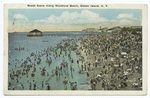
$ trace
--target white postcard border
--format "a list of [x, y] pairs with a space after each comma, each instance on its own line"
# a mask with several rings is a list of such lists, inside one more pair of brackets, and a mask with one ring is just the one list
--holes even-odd
[[[147, 82], [148, 78], [147, 67], [148, 69], [147, 63], [148, 63], [147, 59], [148, 53], [147, 41], [148, 35], [147, 37], [148, 29], [148, 19], [147, 10], [148, 8], [146, 4], [98, 4], [101, 5], [108, 5], [108, 7], [101, 7], [95, 8], [87, 7], [83, 8], [81, 7], [77, 8], [63, 7], [27, 7], [27, 4], [4, 4], [4, 58], [3, 73], [4, 77], [3, 82], [3, 91], [4, 95], [146, 95], [147, 93]], [[57, 90], [45, 91], [40, 90], [34, 91], [26, 90], [22, 91], [16, 90], [14, 91], [8, 90], [8, 35], [7, 31], [8, 27], [8, 9], [80, 9], [78, 8], [83, 9], [142, 9], [142, 27], [143, 33], [142, 40], [142, 55], [143, 59], [142, 61], [143, 71], [142, 69], [143, 75], [143, 87], [142, 91], [106, 91], [86, 91], [80, 90], [82, 91], [70, 91]], [[54, 5], [56, 4], [52, 4], [50, 5]], [[86, 5], [90, 5], [92, 4], [88, 4]], [[81, 4], [76, 4], [79, 5]], [[64, 5], [63, 3], [62, 5]]]

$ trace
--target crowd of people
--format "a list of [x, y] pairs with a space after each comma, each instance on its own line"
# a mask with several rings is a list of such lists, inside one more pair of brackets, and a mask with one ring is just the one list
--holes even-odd
[[[14, 84], [18, 86], [18, 84], [20, 89], [23, 90], [25, 89], [25, 84], [22, 83], [21, 78], [27, 78], [28, 90], [38, 90], [36, 81], [35, 76], [37, 79], [37, 74], [40, 74], [42, 78], [42, 76], [47, 76], [46, 80], [42, 80], [41, 84], [38, 81], [38, 85], [41, 85], [41, 88], [46, 87], [46, 90], [51, 90], [53, 84], [48, 83], [54, 76], [58, 77], [62, 77], [65, 79], [62, 82], [64, 86], [64, 91], [68, 89], [67, 85], [69, 84], [71, 90], [78, 90], [77, 85], [77, 81], [72, 82], [66, 79], [70, 75], [73, 79], [75, 71], [79, 74], [86, 73], [88, 80], [89, 90], [142, 90], [142, 35], [125, 34], [115, 33], [105, 34], [93, 35], [86, 35], [78, 39], [71, 39], [63, 40], [62, 42], [58, 43], [56, 47], [49, 47], [41, 51], [37, 50], [29, 55], [25, 60], [21, 59], [22, 60], [15, 59], [14, 62], [16, 62], [14, 67], [11, 69], [9, 69], [9, 76], [8, 89], [13, 90], [18, 89]], [[53, 62], [57, 62], [57, 59], [61, 59], [61, 65], [53, 65], [54, 66], [52, 70], [48, 70], [47, 67], [48, 65], [51, 69]], [[74, 59], [70, 53], [74, 52], [78, 55], [78, 59]], [[40, 65], [45, 62], [44, 66]], [[37, 73], [36, 72], [37, 70], [41, 70]], [[65, 59], [68, 58], [69, 62]], [[9, 62], [9, 66], [13, 66], [10, 64]], [[77, 66], [77, 69], [73, 68]]]
[[83, 61], [84, 70], [87, 71], [87, 75], [89, 78], [90, 88], [88, 89], [97, 90], [141, 90], [142, 88], [142, 35], [125, 34], [119, 33], [112, 33], [108, 34], [104, 34], [84, 36], [81, 40], [79, 47], [80, 51], [80, 56], [83, 58], [84, 62]]
[[[48, 85], [46, 87], [47, 90], [50, 90], [52, 84], [49, 83], [50, 80], [55, 76], [59, 78], [60, 77], [65, 77], [64, 81], [61, 82], [64, 84], [64, 90], [67, 90], [67, 86], [69, 83], [71, 91], [72, 90], [77, 90], [77, 83], [76, 81], [72, 82], [70, 81], [68, 82], [66, 78], [67, 77], [70, 75], [73, 79], [73, 76], [75, 72], [75, 70], [80, 73], [81, 73], [80, 69], [80, 61], [73, 58], [71, 54], [73, 51], [74, 53], [76, 49], [77, 50], [78, 45], [76, 44], [78, 40], [79, 39], [71, 39], [69, 40], [64, 40], [61, 42], [56, 45], [58, 46], [52, 47], [48, 47], [48, 48], [41, 51], [32, 52], [25, 60], [15, 60], [16, 64], [10, 71], [9, 69], [9, 82], [8, 89], [14, 90], [19, 89], [23, 90], [26, 88], [24, 88], [26, 84], [21, 83], [21, 78], [26, 78], [27, 80], [28, 85], [29, 85], [27, 89], [30, 90], [38, 90], [36, 81], [35, 80], [36, 78], [40, 78], [36, 75], [40, 73], [41, 77], [47, 76], [47, 79], [42, 81], [40, 84], [39, 83], [37, 84], [42, 86], [41, 87], [43, 90], [44, 85]], [[54, 63], [57, 62], [57, 58], [59, 60], [61, 59], [62, 61], [60, 65], [53, 65], [53, 69], [49, 70], [47, 68], [48, 65], [50, 69], [52, 66], [53, 61]], [[14, 86], [12, 86], [15, 80], [16, 80], [16, 84], [17, 86], [20, 82], [20, 85], [18, 89]], [[77, 69], [75, 69], [73, 65], [76, 63], [75, 65], [79, 68]], [[43, 66], [42, 62], [45, 62], [44, 66]], [[67, 62], [66, 58], [67, 60], [68, 58], [69, 62]], [[8, 65], [11, 66], [13, 65]], [[39, 71], [38, 73], [36, 72]]]

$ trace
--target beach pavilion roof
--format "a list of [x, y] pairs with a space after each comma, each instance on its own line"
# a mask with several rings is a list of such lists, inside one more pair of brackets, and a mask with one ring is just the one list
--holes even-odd
[[40, 32], [42, 32], [36, 29], [33, 30], [28, 33]]

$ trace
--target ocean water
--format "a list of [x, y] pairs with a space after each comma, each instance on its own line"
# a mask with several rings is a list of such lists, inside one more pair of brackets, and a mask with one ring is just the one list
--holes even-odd
[[[58, 76], [54, 75], [52, 78], [52, 70], [53, 70], [57, 67], [55, 66], [60, 66], [64, 54], [65, 58], [65, 61], [67, 61], [69, 66], [71, 65], [71, 63], [68, 58], [68, 56], [65, 56], [65, 51], [64, 53], [63, 51], [61, 56], [55, 59], [52, 52], [50, 53], [49, 57], [53, 58], [52, 59], [52, 63], [51, 66], [48, 66], [48, 63], [44, 62], [46, 61], [46, 55], [42, 56], [41, 58], [41, 62], [40, 64], [36, 64], [36, 69], [35, 76], [33, 77], [31, 77], [32, 68], [30, 68], [30, 70], [28, 74], [24, 75], [19, 75], [19, 77], [14, 77], [14, 79], [11, 79], [10, 77], [10, 73], [12, 73], [12, 69], [15, 71], [19, 69], [22, 69], [21, 65], [27, 57], [30, 57], [31, 53], [37, 53], [41, 54], [44, 53], [44, 49], [46, 49], [49, 47], [56, 47], [58, 43], [62, 42], [64, 40], [73, 39], [71, 40], [76, 40], [81, 37], [85, 35], [91, 35], [100, 34], [98, 33], [93, 33], [87, 32], [89, 33], [83, 32], [45, 32], [42, 37], [27, 37], [27, 34], [29, 33], [9, 33], [8, 36], [9, 44], [8, 49], [9, 47], [8, 60], [8, 64], [9, 62], [8, 69], [8, 81], [12, 84], [8, 87], [11, 91], [14, 87], [14, 90], [29, 90], [29, 82], [31, 82], [32, 86], [31, 88], [33, 89], [33, 86], [32, 81], [34, 80], [36, 83], [36, 90], [45, 90], [48, 82], [52, 90], [64, 90], [64, 86], [63, 82], [65, 76], [68, 81], [67, 88], [67, 90], [70, 90], [70, 86], [69, 81], [72, 82], [77, 82], [77, 89], [80, 90], [87, 90], [87, 84], [88, 80], [86, 72], [84, 72], [81, 74], [78, 73], [79, 68], [80, 70], [81, 62], [78, 64], [77, 65], [76, 61], [78, 58], [78, 57], [74, 51], [71, 51], [71, 58], [73, 58], [74, 62], [73, 64], [72, 64], [75, 70], [74, 70], [71, 75], [70, 67], [67, 69], [64, 69], [64, 71], [63, 75]], [[44, 76], [40, 74], [40, 68], [44, 68], [44, 66], [46, 70], [46, 74]], [[18, 47], [22, 48], [23, 46], [24, 50], [15, 50], [16, 48], [20, 48]], [[23, 84], [24, 88], [25, 89], [22, 89], [20, 83]], [[44, 86], [42, 88], [42, 81], [44, 82]], [[68, 75], [64, 74], [68, 70]], [[16, 79], [20, 80], [19, 81], [17, 84]], [[31, 57], [31, 58], [34, 63], [33, 59], [35, 58]], [[60, 52], [59, 48], [58, 50], [58, 54]], [[48, 76], [47, 77], [47, 72], [50, 75]], [[75, 43], [78, 44], [78, 41]]]

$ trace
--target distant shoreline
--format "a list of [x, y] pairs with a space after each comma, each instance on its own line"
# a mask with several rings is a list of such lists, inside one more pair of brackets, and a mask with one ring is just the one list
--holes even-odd
[[[43, 31], [44, 33], [55, 32], [84, 32], [82, 31]], [[31, 31], [27, 32], [7, 32], [10, 33], [29, 33]]]

